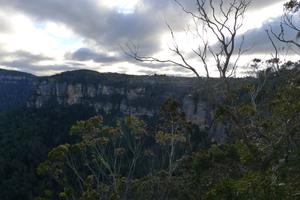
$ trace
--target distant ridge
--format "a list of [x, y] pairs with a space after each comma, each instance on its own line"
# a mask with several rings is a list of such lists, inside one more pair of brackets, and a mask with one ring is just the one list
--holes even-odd
[[0, 68], [0, 75], [4, 75], [17, 76], [23, 76], [32, 77], [36, 77], [35, 75], [25, 72], [14, 70], [9, 70]]

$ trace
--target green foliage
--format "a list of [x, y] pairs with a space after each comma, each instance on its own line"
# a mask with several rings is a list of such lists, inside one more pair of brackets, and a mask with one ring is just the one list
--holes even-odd
[[[10, 200], [15, 199], [30, 200], [47, 188], [51, 187], [51, 192], [55, 191], [56, 186], [51, 184], [51, 180], [45, 179], [35, 173], [38, 165], [47, 158], [47, 154], [53, 147], [71, 140], [68, 134], [70, 126], [76, 122], [77, 120], [89, 118], [93, 113], [92, 109], [79, 106], [74, 107], [67, 108], [31, 109], [17, 109], [8, 111], [0, 114], [0, 181], [0, 192], [1, 200]], [[47, 170], [48, 165], [45, 163], [37, 170], [41, 174]]]
[[300, 2], [296, 0], [291, 0], [289, 1], [284, 4], [284, 6], [287, 11], [296, 12], [298, 11], [300, 6]]
[[85, 200], [98, 198], [111, 199], [119, 199], [120, 194], [127, 195], [128, 183], [135, 172], [136, 165], [142, 155], [145, 130], [145, 123], [138, 119], [132, 116], [126, 117], [125, 119], [118, 122], [116, 127], [108, 127], [103, 125], [102, 117], [97, 116], [84, 121], [79, 121], [71, 128], [70, 135], [77, 135], [81, 138], [79, 142], [72, 144], [66, 144], [60, 145], [48, 153], [48, 160], [43, 163], [39, 166], [38, 171], [47, 172], [49, 176], [53, 178], [58, 183], [62, 189], [66, 186], [70, 188], [67, 193], [63, 190], [57, 193], [57, 197], [61, 198], [62, 194], [67, 199], [74, 197]]
[[259, 86], [259, 83], [249, 81], [242, 89], [233, 90], [233, 94], [221, 104], [217, 105], [216, 120], [228, 125], [229, 136], [227, 140], [220, 144], [207, 142], [209, 138], [205, 131], [187, 121], [180, 103], [171, 98], [162, 104], [160, 114], [154, 123], [148, 123], [134, 116], [127, 116], [109, 125], [107, 116], [101, 117], [89, 109], [81, 107], [35, 110], [25, 109], [7, 112], [0, 115], [0, 179], [1, 177], [0, 190], [1, 199], [33, 199], [37, 200], [56, 199], [74, 199], [85, 200], [102, 199], [106, 200], [129, 199], [170, 199], [174, 200], [219, 199], [229, 200], [233, 199], [275, 199], [298, 199], [300, 195], [300, 114], [300, 95], [299, 76], [295, 73], [282, 71], [279, 76], [270, 75], [270, 80], [257, 95], [254, 102], [251, 98]]
[[[197, 142], [192, 140], [192, 125], [188, 123], [179, 103], [169, 98], [162, 106], [159, 121], [155, 128], [149, 129], [146, 123], [135, 117], [131, 116], [119, 120], [115, 126], [109, 127], [104, 125], [102, 117], [93, 117], [88, 120], [77, 122], [70, 130], [71, 135], [81, 137], [76, 143], [60, 145], [49, 152], [47, 161], [41, 163], [37, 170], [39, 174], [48, 174], [59, 186], [59, 190], [43, 195], [49, 199], [53, 198], [68, 199], [72, 197], [79, 199], [174, 199], [182, 200], [187, 199], [222, 199], [227, 200], [242, 199], [294, 199], [298, 197], [300, 187], [299, 176], [300, 163], [299, 144], [299, 101], [300, 97], [299, 86], [299, 81], [297, 77], [282, 82], [267, 98], [261, 98], [254, 103], [245, 95], [252, 94], [256, 86], [243, 90], [243, 101], [221, 105], [217, 111], [218, 120], [230, 123], [231, 138], [223, 144], [211, 144], [206, 148], [193, 148]], [[238, 92], [233, 96], [239, 100]]]

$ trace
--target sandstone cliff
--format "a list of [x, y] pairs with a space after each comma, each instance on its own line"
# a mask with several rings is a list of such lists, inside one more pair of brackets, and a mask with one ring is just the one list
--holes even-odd
[[[182, 105], [188, 119], [201, 126], [208, 125], [212, 120], [213, 111], [207, 94], [203, 93], [199, 93], [199, 89], [206, 87], [207, 82], [204, 80], [198, 80], [194, 78], [169, 77], [156, 75], [152, 76], [136, 76], [108, 73], [104, 74], [92, 71], [84, 70], [79, 71], [65, 72], [64, 73], [48, 77], [44, 77], [24, 76], [24, 74], [18, 74], [18, 76], [9, 76], [0, 72], [0, 83], [4, 89], [7, 82], [14, 84], [20, 89], [25, 81], [28, 86], [23, 88], [23, 92], [26, 93], [20, 100], [25, 102], [28, 107], [40, 108], [57, 105], [64, 106], [69, 106], [78, 104], [92, 106], [100, 113], [112, 114], [121, 116], [130, 114], [138, 116], [154, 117], [158, 113], [161, 105], [167, 97], [171, 97], [177, 99]], [[224, 137], [225, 127], [220, 124], [212, 128], [211, 136], [221, 141]], [[19, 94], [13, 93], [11, 95], [18, 99]]]

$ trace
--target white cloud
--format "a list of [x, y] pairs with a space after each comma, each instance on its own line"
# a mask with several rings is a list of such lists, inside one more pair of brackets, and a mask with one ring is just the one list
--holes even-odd
[[283, 3], [287, 0], [281, 0], [281, 2], [275, 3], [260, 9], [251, 10], [250, 12], [246, 14], [244, 22], [244, 27], [242, 31], [243, 32], [247, 31], [248, 30], [262, 27], [266, 20], [268, 19], [275, 18], [282, 15], [283, 13]]
[[141, 0], [101, 0], [97, 2], [101, 5], [99, 6], [106, 6], [111, 9], [115, 9], [118, 13], [126, 14], [130, 14], [134, 13], [135, 10], [137, 6], [140, 1]]
[[[186, 36], [183, 30], [187, 20], [186, 16], [172, 0], [82, 0], [64, 1], [42, 0], [0, 0], [0, 22], [5, 25], [0, 32], [1, 51], [11, 52], [20, 51], [25, 51], [35, 55], [42, 55], [51, 59], [40, 60], [33, 63], [44, 67], [51, 66], [47, 72], [52, 73], [55, 69], [54, 65], [60, 65], [59, 70], [62, 70], [66, 63], [77, 63], [87, 68], [100, 71], [123, 72], [134, 74], [140, 74], [147, 71], [179, 74], [180, 70], [171, 67], [167, 68], [163, 65], [151, 67], [126, 58], [118, 46], [130, 41], [136, 42], [144, 53], [149, 55], [154, 54], [166, 58], [172, 57], [167, 48], [173, 44], [164, 21], [169, 21], [174, 28], [179, 46], [188, 54], [191, 48], [197, 48], [197, 41], [193, 40], [191, 35]], [[264, 23], [268, 18], [279, 16], [282, 12], [282, 5], [285, 0], [253, 0], [251, 10], [246, 16], [242, 33], [248, 33], [250, 29], [257, 29], [262, 28]], [[77, 52], [81, 49], [85, 49], [85, 57], [79, 60], [65, 55]], [[2, 57], [2, 61], [15, 61], [11, 54]], [[188, 5], [193, 5], [194, 0], [181, 0]], [[199, 65], [198, 60], [192, 58], [191, 62], [195, 65]], [[215, 38], [209, 36], [210, 45], [215, 42]], [[186, 70], [181, 72], [186, 75]], [[44, 69], [41, 73], [47, 73]]]
[[11, 28], [10, 32], [0, 32], [0, 43], [2, 44], [2, 48], [10, 52], [19, 51], [26, 51], [30, 52], [34, 54], [40, 54], [49, 56], [58, 59], [63, 57], [66, 51], [78, 48], [83, 45], [81, 39], [64, 26], [52, 22], [38, 23], [25, 15], [19, 14], [11, 14], [5, 13], [7, 17], [7, 20], [10, 24], [12, 28]]

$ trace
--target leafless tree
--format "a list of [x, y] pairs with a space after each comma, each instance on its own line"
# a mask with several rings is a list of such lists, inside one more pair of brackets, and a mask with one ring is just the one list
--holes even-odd
[[[284, 4], [285, 11], [282, 17], [282, 18], [280, 26], [280, 31], [281, 32], [277, 33], [271, 28], [271, 32], [274, 37], [281, 42], [288, 44], [290, 44], [298, 48], [300, 48], [300, 44], [297, 40], [300, 36], [300, 26], [298, 22], [299, 22], [299, 16], [297, 16], [297, 12], [299, 15], [300, 1], [294, 0], [292, 0]], [[295, 33], [296, 37], [292, 38], [287, 37], [286, 34], [287, 31], [291, 32], [291, 31]]]
[[[277, 40], [272, 37], [272, 34], [274, 34], [274, 33], [270, 34], [269, 30], [266, 30], [266, 33], [271, 44], [274, 50], [274, 53], [271, 54], [272, 58], [268, 60], [267, 61], [268, 64], [272, 66], [271, 67], [277, 74], [278, 75], [279, 75], [280, 67], [280, 65], [279, 50], [274, 40]], [[272, 28], [270, 28], [271, 30], [272, 32]]]
[[[209, 59], [213, 60], [214, 64], [209, 64], [217, 67], [220, 77], [225, 78], [232, 76], [235, 72], [237, 68], [237, 62], [244, 51], [242, 47], [243, 45], [243, 40], [239, 42], [237, 40], [237, 36], [243, 24], [245, 13], [250, 3], [250, 0], [231, 0], [227, 1], [223, 0], [218, 1], [210, 0], [196, 0], [196, 10], [190, 10], [178, 0], [174, 0], [177, 5], [181, 8], [183, 12], [190, 16], [194, 23], [193, 30], [189, 27], [188, 31], [192, 32], [192, 34], [197, 36], [194, 42], [198, 42], [197, 48], [191, 49], [192, 57], [198, 58], [204, 69], [207, 77], [210, 77], [210, 70], [208, 66]], [[167, 63], [178, 66], [191, 71], [198, 77], [200, 77], [198, 65], [197, 67], [191, 62], [190, 57], [185, 54], [176, 41], [174, 30], [170, 25], [167, 25], [173, 40], [173, 47], [168, 48], [178, 57], [169, 59], [161, 59], [151, 56], [144, 56], [139, 54], [137, 46], [132, 44], [128, 45], [125, 52], [136, 60], [144, 62], [154, 62]], [[213, 44], [208, 41], [207, 35], [211, 35], [216, 38], [217, 42]]]

